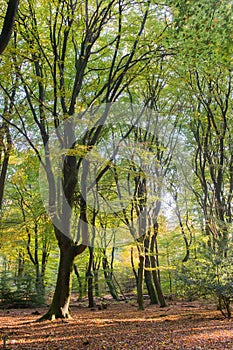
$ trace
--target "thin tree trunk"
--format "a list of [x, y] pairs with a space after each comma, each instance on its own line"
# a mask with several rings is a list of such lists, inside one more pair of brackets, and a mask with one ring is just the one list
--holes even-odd
[[88, 307], [91, 308], [95, 306], [93, 291], [93, 275], [91, 271], [90, 273], [86, 275], [87, 280], [88, 292]]
[[168, 270], [169, 285], [169, 289], [171, 295], [173, 293], [172, 286], [172, 275], [170, 269], [170, 263], [169, 248], [167, 243], [166, 250], [167, 265], [169, 269]]
[[[1, 134], [2, 132], [0, 143], [0, 148], [1, 146], [0, 152], [2, 152], [4, 153], [3, 160], [1, 167], [0, 180], [0, 210], [2, 209], [2, 205], [4, 192], [6, 178], [9, 161], [11, 149], [12, 149], [12, 141], [9, 128], [8, 127], [5, 123], [4, 124], [2, 127]], [[6, 136], [6, 144], [4, 147], [4, 136]]]
[[89, 247], [89, 262], [87, 270], [86, 275], [88, 290], [88, 298], [89, 304], [88, 306], [89, 308], [94, 307], [95, 303], [94, 301], [93, 288], [93, 276], [92, 269], [94, 256], [93, 255], [93, 247]]
[[19, 0], [9, 0], [6, 14], [2, 30], [0, 37], [0, 55], [4, 51], [10, 39], [13, 28], [14, 23], [18, 7]]
[[135, 277], [136, 283], [137, 286], [138, 284], [138, 275], [135, 268], [134, 262], [133, 251], [134, 253], [133, 248], [132, 246], [131, 248], [131, 264], [133, 272]]
[[99, 270], [96, 269], [93, 271], [94, 275], [94, 286], [95, 296], [98, 297], [100, 296], [99, 287]]
[[109, 289], [109, 291], [112, 297], [116, 300], [118, 300], [118, 294], [113, 282], [112, 278], [112, 274], [110, 270], [107, 258], [105, 252], [104, 253], [105, 256], [102, 259], [102, 265], [103, 267], [105, 280], [107, 285]]
[[152, 244], [153, 242], [154, 246], [151, 250], [153, 251], [155, 250], [156, 261], [156, 265], [158, 269], [157, 271], [158, 279], [159, 283], [161, 283], [161, 279], [159, 265], [160, 267], [159, 260], [159, 253], [158, 249], [157, 234], [157, 230], [155, 236], [154, 234], [154, 239], [152, 239]]
[[126, 299], [126, 297], [121, 287], [121, 286], [117, 280], [115, 275], [113, 272], [113, 277], [115, 282], [118, 287], [121, 294], [124, 299], [125, 301]]
[[145, 280], [148, 292], [151, 302], [151, 304], [158, 304], [158, 301], [153, 283], [152, 274], [150, 270], [151, 266], [150, 259], [150, 255], [149, 257], [150, 251], [149, 247], [150, 245], [150, 241], [149, 237], [146, 237], [144, 240], [145, 258], [145, 270], [144, 272]]
[[20, 250], [19, 252], [18, 259], [17, 277], [18, 279], [19, 277], [19, 279], [23, 277], [24, 270], [25, 266], [25, 259], [23, 251]]
[[34, 228], [35, 241], [34, 246], [34, 258], [36, 274], [36, 281], [35, 286], [37, 297], [37, 301], [39, 304], [43, 304], [45, 300], [45, 290], [44, 281], [40, 271], [39, 255], [39, 251], [38, 232], [38, 228], [37, 223], [35, 223]]
[[142, 255], [140, 255], [139, 258], [138, 276], [137, 291], [137, 297], [138, 309], [140, 310], [144, 310], [143, 292], [143, 281], [144, 263], [144, 256]]
[[81, 301], [83, 296], [83, 288], [81, 278], [76, 264], [74, 264], [74, 271], [78, 281], [79, 291], [78, 301]]

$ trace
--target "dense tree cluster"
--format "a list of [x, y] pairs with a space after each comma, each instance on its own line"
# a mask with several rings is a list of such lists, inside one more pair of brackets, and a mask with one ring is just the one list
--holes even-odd
[[108, 291], [117, 300], [128, 292], [137, 291], [138, 308], [144, 309], [144, 293], [148, 294], [151, 302], [166, 306], [166, 295], [186, 296], [190, 298], [215, 295], [223, 313], [231, 317], [230, 303], [232, 296], [232, 205], [233, 183], [232, 112], [232, 5], [230, 1], [185, 1], [77, 0], [42, 1], [22, 0], [19, 5], [11, 40], [6, 48], [12, 30], [18, 2], [9, 1], [7, 13], [0, 38], [0, 75], [1, 124], [0, 133], [1, 274], [0, 296], [3, 301], [8, 296], [12, 299], [45, 302], [50, 291], [54, 289], [51, 305], [43, 319], [69, 318], [69, 305], [72, 289], [79, 292], [80, 299], [87, 293], [90, 307], [94, 306], [95, 298]]

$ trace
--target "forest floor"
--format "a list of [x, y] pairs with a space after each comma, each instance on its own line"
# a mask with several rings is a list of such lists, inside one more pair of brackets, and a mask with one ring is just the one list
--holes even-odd
[[61, 320], [37, 322], [39, 316], [46, 312], [46, 308], [28, 309], [16, 309], [0, 310], [0, 338], [7, 336], [6, 347], [1, 339], [0, 349], [30, 349], [35, 350], [44, 349], [55, 350], [62, 349], [77, 350], [81, 349], [102, 350], [116, 350], [120, 349], [135, 350], [164, 349], [168, 350], [183, 349], [191, 350], [198, 349], [233, 349], [233, 320], [224, 319], [220, 312], [206, 302], [172, 302], [165, 308], [147, 304], [144, 311], [138, 311], [135, 301], [113, 303], [108, 301], [103, 306], [107, 309], [88, 309], [84, 303], [72, 303], [71, 309], [72, 319], [68, 320]]

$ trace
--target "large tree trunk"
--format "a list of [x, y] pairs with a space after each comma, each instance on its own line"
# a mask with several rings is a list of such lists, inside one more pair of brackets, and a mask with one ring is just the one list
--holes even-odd
[[145, 272], [144, 270], [145, 280], [148, 292], [151, 302], [151, 304], [158, 304], [158, 301], [153, 283], [152, 274], [150, 268], [151, 270], [150, 255], [150, 240], [149, 236], [147, 237], [146, 237], [144, 241], [145, 257]]
[[60, 245], [60, 259], [57, 280], [56, 286], [51, 305], [48, 311], [40, 320], [53, 320], [59, 318], [70, 318], [69, 306], [70, 302], [72, 274], [74, 261], [75, 257], [83, 252], [86, 247], [82, 245], [77, 246], [67, 237], [61, 234]]
[[74, 258], [74, 254], [73, 247], [66, 247], [60, 246], [60, 260], [58, 273], [56, 287], [51, 305], [48, 311], [41, 319], [47, 319], [52, 320], [58, 318], [70, 318], [69, 307], [70, 300], [71, 284], [71, 278], [73, 266]]
[[[159, 302], [161, 307], [165, 307], [166, 305], [165, 297], [164, 297], [162, 289], [156, 268], [157, 267], [156, 262], [156, 260], [154, 256], [152, 254], [151, 259], [152, 273], [154, 282], [158, 297]], [[155, 235], [152, 236], [151, 250], [154, 251], [155, 243], [155, 239], [156, 239]]]
[[[66, 200], [71, 208], [73, 207], [75, 190], [77, 182], [77, 161], [75, 156], [67, 156], [65, 159], [63, 169], [63, 187], [65, 198], [61, 205], [61, 220], [63, 227], [63, 232], [54, 225], [55, 234], [59, 245], [60, 253], [60, 259], [56, 285], [51, 305], [48, 311], [40, 320], [51, 320], [59, 318], [70, 318], [69, 306], [70, 302], [71, 288], [72, 275], [75, 257], [80, 254], [86, 249], [86, 245], [81, 244], [77, 245], [69, 235], [71, 223], [71, 211], [67, 212], [66, 205]], [[88, 235], [87, 214], [86, 196], [87, 190], [86, 181], [89, 168], [89, 162], [84, 159], [82, 164], [83, 168], [81, 182], [82, 194], [80, 197], [80, 231], [86, 240]], [[65, 136], [74, 140], [73, 130], [71, 127]], [[50, 187], [54, 187], [54, 179], [50, 180], [49, 176], [48, 179], [50, 181]], [[47, 170], [47, 176], [49, 173]], [[65, 231], [67, 235], [63, 233]]]
[[148, 292], [148, 296], [149, 294], [151, 304], [158, 304], [158, 301], [155, 290], [153, 283], [153, 281], [151, 271], [149, 271], [145, 269], [144, 273], [145, 275], [145, 279], [146, 285]]
[[145, 277], [146, 287], [147, 287], [149, 298], [150, 296], [150, 303], [153, 304], [158, 304], [158, 300], [155, 291], [152, 278], [151, 271], [146, 270], [144, 271]]

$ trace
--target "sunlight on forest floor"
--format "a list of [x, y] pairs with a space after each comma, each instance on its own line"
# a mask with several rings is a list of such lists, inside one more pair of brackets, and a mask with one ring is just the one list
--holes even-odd
[[[17, 310], [13, 309], [7, 310], [0, 310], [1, 337], [7, 336], [6, 341], [6, 349], [57, 349], [68, 349], [72, 350], [83, 349], [101, 350], [134, 349], [142, 350], [157, 349], [186, 349], [190, 350], [205, 349], [233, 349], [233, 343], [232, 320], [224, 319], [221, 314], [206, 304], [195, 302], [176, 302], [162, 309], [157, 306], [148, 305], [144, 311], [138, 311], [135, 304], [115, 303], [109, 303], [106, 310], [91, 310], [80, 304], [74, 305], [71, 309], [73, 318], [69, 320], [60, 320], [37, 323], [38, 315], [32, 315], [36, 310], [29, 309]], [[46, 309], [36, 309], [41, 314], [45, 313]]]

